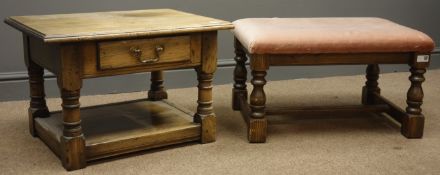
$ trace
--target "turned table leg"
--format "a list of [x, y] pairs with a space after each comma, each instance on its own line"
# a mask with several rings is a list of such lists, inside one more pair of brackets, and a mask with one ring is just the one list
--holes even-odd
[[62, 102], [63, 134], [60, 139], [60, 158], [65, 169], [70, 171], [83, 168], [86, 166], [85, 151], [85, 139], [83, 134], [81, 125], [80, 106], [79, 100], [80, 96], [80, 90], [82, 86], [81, 72], [82, 72], [81, 68], [82, 60], [78, 57], [81, 48], [75, 44], [65, 44], [61, 49], [61, 65], [62, 71], [58, 74], [57, 81], [61, 94]]
[[234, 71], [234, 82], [232, 94], [232, 106], [233, 110], [240, 110], [241, 108], [240, 104], [241, 104], [240, 100], [246, 100], [248, 94], [246, 86], [247, 76], [247, 70], [245, 66], [247, 59], [246, 55], [239, 41], [235, 38], [235, 42], [234, 45], [235, 49], [235, 53], [236, 55], [234, 59], [236, 63]]
[[163, 71], [155, 71], [151, 72], [151, 82], [150, 89], [148, 92], [148, 99], [152, 101], [158, 101], [163, 99], [167, 99], [167, 93], [164, 89], [163, 82], [164, 82], [163, 77]]
[[217, 32], [215, 31], [213, 32], [206, 32], [202, 34], [202, 42], [201, 65], [196, 67], [195, 69], [197, 73], [198, 85], [198, 98], [197, 102], [198, 104], [196, 113], [194, 117], [194, 122], [201, 124], [201, 143], [208, 143], [216, 141], [216, 117], [213, 110], [212, 99], [212, 85], [213, 75], [216, 70], [217, 64]]
[[213, 73], [205, 73], [199, 70], [197, 71], [198, 83], [198, 102], [197, 111], [195, 115], [194, 121], [197, 123], [201, 123], [202, 127], [202, 132], [201, 143], [207, 143], [215, 141], [215, 131], [216, 127], [215, 114], [213, 113], [212, 98], [212, 85]]
[[30, 90], [30, 106], [28, 110], [29, 120], [29, 129], [32, 136], [37, 136], [37, 134], [35, 130], [34, 122], [34, 118], [39, 117], [49, 117], [49, 113], [47, 105], [46, 106], [44, 87], [44, 77], [43, 79], [44, 70], [43, 68], [35, 63], [31, 60], [29, 58], [28, 63], [28, 70]]
[[64, 125], [63, 134], [61, 138], [61, 158], [63, 166], [68, 170], [72, 170], [79, 169], [85, 167], [85, 139], [82, 130], [81, 126], [80, 109], [79, 99], [80, 95], [80, 90], [73, 90], [61, 89], [62, 103], [63, 127]]
[[44, 69], [33, 61], [30, 55], [31, 55], [29, 47], [29, 39], [27, 35], [23, 35], [24, 57], [25, 62], [27, 67], [29, 79], [30, 95], [30, 105], [28, 109], [29, 129], [31, 135], [35, 137], [37, 136], [37, 132], [36, 132], [34, 123], [34, 119], [38, 117], [49, 117], [49, 111], [45, 100], [44, 79], [43, 77], [44, 73]]
[[414, 63], [409, 65], [412, 67], [410, 69], [411, 75], [408, 79], [411, 81], [411, 85], [407, 93], [407, 106], [406, 110], [407, 116], [403, 119], [402, 124], [401, 132], [405, 137], [410, 138], [420, 138], [423, 136], [424, 124], [424, 115], [420, 112], [422, 112], [421, 106], [423, 102], [423, 96], [424, 98], [423, 90], [421, 85], [425, 81], [424, 74], [426, 71], [426, 64], [421, 64]]
[[380, 89], [378, 86], [378, 82], [380, 70], [378, 64], [370, 64], [367, 66], [366, 73], [366, 77], [367, 81], [366, 81], [365, 85], [362, 90], [362, 104], [366, 105], [370, 105], [375, 104], [375, 97], [374, 93], [380, 94]]

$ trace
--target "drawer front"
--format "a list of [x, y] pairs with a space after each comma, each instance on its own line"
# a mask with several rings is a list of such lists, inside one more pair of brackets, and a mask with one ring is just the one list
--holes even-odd
[[146, 39], [115, 41], [102, 42], [98, 43], [99, 54], [98, 61], [98, 65], [101, 70], [140, 66], [150, 66], [154, 65], [157, 66], [161, 64], [174, 63], [191, 62], [191, 36], [175, 36], [173, 37], [166, 37]]

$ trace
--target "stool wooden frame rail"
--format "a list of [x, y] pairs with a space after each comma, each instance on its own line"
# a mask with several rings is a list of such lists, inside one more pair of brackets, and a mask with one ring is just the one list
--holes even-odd
[[[232, 105], [233, 109], [240, 111], [248, 127], [248, 140], [252, 143], [261, 143], [266, 141], [267, 129], [267, 120], [266, 115], [279, 114], [303, 114], [307, 113], [324, 114], [346, 112], [372, 112], [379, 113], [384, 112], [401, 124], [401, 134], [408, 138], [420, 138], [423, 136], [424, 124], [424, 118], [421, 107], [423, 100], [423, 90], [421, 86], [425, 79], [424, 74], [429, 65], [430, 57], [430, 53], [416, 53], [412, 52], [398, 53], [373, 53], [315, 54], [250, 54], [245, 47], [243, 47], [239, 40], [235, 39], [235, 56], [236, 65], [234, 71], [234, 79]], [[266, 83], [265, 77], [270, 66], [312, 65], [356, 65], [359, 64], [364, 64], [368, 65], [366, 71], [366, 83], [362, 90], [362, 101], [360, 105], [340, 106], [339, 107], [329, 106], [304, 107], [298, 108], [291, 107], [266, 109], [266, 98], [264, 90], [264, 86]], [[382, 96], [378, 84], [379, 72], [379, 64], [409, 64], [411, 74], [409, 78], [411, 85], [407, 93], [407, 106], [405, 111]], [[247, 71], [245, 65], [248, 56], [250, 59], [250, 66], [252, 77], [251, 84], [253, 85], [253, 89], [249, 97], [246, 85], [247, 78]]]

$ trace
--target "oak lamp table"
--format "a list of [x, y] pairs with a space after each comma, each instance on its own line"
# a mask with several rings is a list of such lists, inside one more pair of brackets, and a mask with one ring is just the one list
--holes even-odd
[[[215, 142], [216, 121], [212, 106], [212, 78], [216, 69], [217, 51], [217, 31], [234, 28], [230, 22], [196, 15], [169, 9], [146, 10], [31, 16], [17, 16], [6, 18], [5, 22], [23, 33], [24, 55], [29, 74], [30, 91], [29, 126], [31, 134], [40, 138], [60, 159], [66, 170], [83, 169], [88, 161], [156, 147], [197, 140], [202, 143]], [[83, 108], [80, 109], [79, 98], [83, 79], [134, 73], [151, 72], [151, 85], [147, 99]], [[198, 81], [198, 108], [194, 114], [167, 101], [167, 94], [164, 89], [162, 70], [196, 68]], [[44, 68], [56, 75], [62, 99], [62, 112], [49, 112], [45, 102], [43, 75]]]
[[[248, 141], [258, 143], [266, 141], [267, 120], [265, 115], [289, 113], [293, 115], [303, 115], [307, 113], [326, 114], [337, 112], [365, 112], [386, 113], [401, 124], [401, 133], [408, 138], [421, 138], [423, 134], [424, 120], [421, 108], [423, 96], [422, 83], [425, 79], [423, 75], [430, 61], [430, 54], [434, 47], [433, 39], [423, 33], [384, 19], [376, 18], [251, 18], [234, 21], [236, 64], [234, 75], [233, 101], [232, 106], [234, 110], [240, 110], [248, 126]], [[264, 90], [266, 72], [270, 66], [338, 65], [354, 65], [361, 64], [368, 65], [366, 71], [367, 80], [362, 92], [362, 105], [336, 106], [284, 107], [270, 108], [266, 109], [266, 98]], [[411, 74], [409, 78], [411, 85], [407, 94], [407, 109], [403, 110], [382, 96], [378, 87], [379, 69], [379, 64], [409, 64]], [[250, 67], [252, 71], [252, 81], [253, 89], [248, 102], [248, 95], [246, 87], [246, 66], [247, 56], [250, 56]]]

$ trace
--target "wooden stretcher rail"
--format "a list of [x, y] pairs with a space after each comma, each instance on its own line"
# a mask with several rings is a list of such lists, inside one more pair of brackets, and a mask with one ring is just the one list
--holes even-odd
[[[401, 122], [402, 115], [407, 115], [404, 111], [384, 98], [379, 95], [378, 98], [378, 104], [372, 105], [354, 105], [332, 106], [320, 106], [298, 107], [274, 107], [266, 109], [266, 115], [293, 114], [300, 115], [298, 114], [320, 115], [338, 114], [345, 113], [368, 112], [378, 113], [384, 112], [392, 116], [398, 121]], [[250, 109], [249, 105], [245, 97], [241, 95], [240, 102], [240, 106], [241, 110], [240, 111], [245, 121], [249, 121]]]
[[269, 108], [266, 110], [266, 114], [268, 115], [285, 114], [305, 114], [324, 115], [335, 114], [346, 113], [367, 112], [385, 112], [389, 110], [389, 106], [381, 104], [379, 105], [355, 105], [333, 106], [321, 106], [299, 107], [279, 107]]
[[239, 99], [240, 99], [240, 111], [242, 116], [246, 123], [247, 124], [249, 125], [249, 121], [250, 109], [249, 105], [245, 96], [241, 95]]
[[375, 102], [379, 104], [385, 104], [387, 105], [389, 109], [389, 110], [385, 112], [398, 122], [402, 124], [403, 118], [407, 117], [407, 115], [405, 111], [387, 99], [379, 94], [375, 93], [374, 92], [375, 98]]

